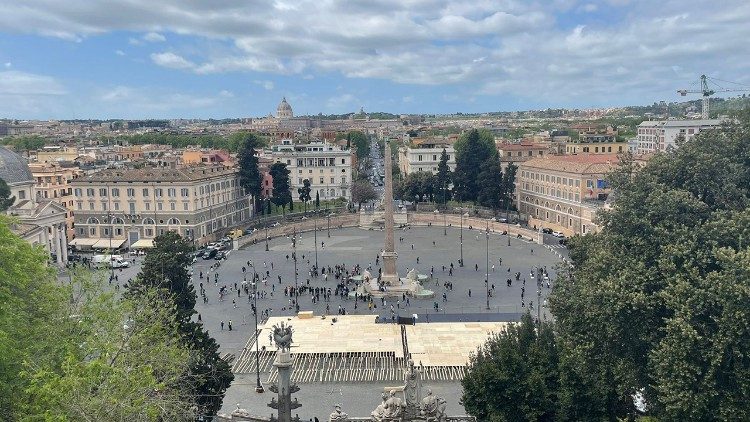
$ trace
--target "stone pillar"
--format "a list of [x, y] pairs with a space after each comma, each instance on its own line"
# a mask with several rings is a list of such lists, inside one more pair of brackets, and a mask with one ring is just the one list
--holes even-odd
[[385, 179], [384, 202], [385, 238], [385, 248], [382, 254], [383, 264], [380, 280], [390, 285], [399, 284], [400, 280], [398, 274], [396, 265], [397, 255], [395, 251], [394, 236], [394, 219], [393, 196], [392, 163], [391, 152], [389, 142], [385, 141], [384, 165]]
[[52, 229], [54, 241], [53, 240], [54, 252], [56, 255], [56, 259], [58, 266], [62, 267], [63, 265], [62, 254], [60, 250], [60, 232], [58, 226], [53, 226]]
[[290, 351], [279, 349], [276, 354], [276, 358], [273, 364], [277, 369], [278, 373], [278, 384], [272, 385], [269, 390], [277, 393], [277, 400], [272, 400], [267, 406], [278, 410], [278, 422], [296, 422], [300, 419], [292, 417], [292, 411], [302, 405], [296, 399], [292, 400], [291, 395], [299, 390], [298, 386], [291, 383], [292, 361]]
[[68, 255], [67, 234], [67, 227], [68, 226], [65, 225], [61, 226], [61, 238], [63, 262], [64, 265], [67, 265], [68, 261]]

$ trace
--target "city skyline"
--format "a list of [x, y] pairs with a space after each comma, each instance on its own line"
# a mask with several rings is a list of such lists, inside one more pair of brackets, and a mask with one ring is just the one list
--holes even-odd
[[645, 104], [685, 100], [675, 91], [680, 88], [695, 89], [700, 73], [750, 86], [745, 40], [749, 34], [750, 4], [738, 0], [720, 3], [666, 1], [657, 5], [644, 1], [479, 2], [469, 5], [458, 2], [436, 0], [316, 3], [275, 1], [252, 4], [228, 0], [220, 2], [161, 2], [158, 8], [147, 2], [4, 2], [0, 27], [0, 118], [36, 119], [137, 118], [224, 118], [263, 116], [273, 111], [283, 95], [288, 99], [297, 115], [346, 113], [358, 110], [432, 114], [526, 110], [544, 108], [589, 108]]

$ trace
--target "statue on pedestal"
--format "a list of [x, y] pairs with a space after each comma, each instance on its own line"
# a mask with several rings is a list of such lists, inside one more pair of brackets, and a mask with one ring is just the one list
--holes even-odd
[[433, 395], [432, 391], [428, 389], [427, 394], [422, 400], [421, 407], [421, 415], [425, 418], [427, 422], [444, 422], [446, 419], [445, 410], [447, 403], [445, 399]]
[[340, 404], [337, 404], [333, 413], [330, 414], [328, 421], [331, 422], [348, 422], [349, 418], [348, 419], [348, 414], [342, 412]]
[[367, 270], [365, 270], [363, 274], [363, 280], [365, 283], [369, 282], [372, 278], [372, 277], [371, 273]]
[[378, 422], [382, 421], [385, 417], [385, 406], [388, 396], [384, 391], [381, 396], [382, 401], [371, 414], [371, 420]]
[[273, 325], [273, 337], [277, 347], [281, 352], [289, 351], [292, 341], [292, 335], [293, 331], [291, 326], [285, 326], [283, 321], [278, 325]]

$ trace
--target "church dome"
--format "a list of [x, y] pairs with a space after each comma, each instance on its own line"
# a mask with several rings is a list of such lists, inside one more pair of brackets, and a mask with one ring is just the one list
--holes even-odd
[[20, 156], [7, 148], [0, 146], [0, 179], [3, 179], [9, 186], [28, 183], [33, 183], [34, 179], [25, 160]]
[[291, 118], [293, 117], [293, 113], [292, 108], [288, 103], [284, 97], [279, 105], [278, 104], [277, 111], [277, 117], [280, 119], [284, 119]]

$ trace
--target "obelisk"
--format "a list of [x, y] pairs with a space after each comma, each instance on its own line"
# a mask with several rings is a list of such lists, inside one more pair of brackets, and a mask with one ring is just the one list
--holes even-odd
[[388, 285], [401, 285], [396, 266], [397, 255], [394, 244], [394, 220], [392, 166], [391, 150], [387, 139], [385, 142], [384, 165], [385, 179], [384, 204], [385, 236], [385, 247], [382, 255], [383, 265], [380, 280]]

